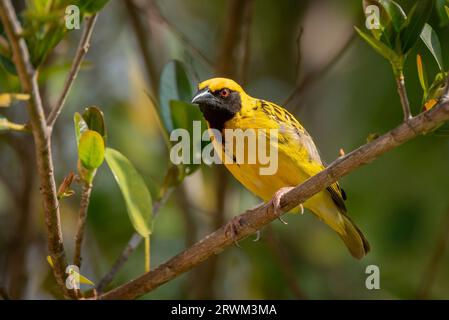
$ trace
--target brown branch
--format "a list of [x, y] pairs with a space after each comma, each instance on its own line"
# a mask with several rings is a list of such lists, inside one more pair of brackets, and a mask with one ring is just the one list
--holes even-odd
[[21, 37], [23, 31], [10, 0], [0, 0], [0, 16], [13, 53], [13, 59], [24, 93], [29, 93], [31, 97], [27, 104], [29, 116], [34, 139], [38, 170], [40, 181], [40, 188], [43, 199], [48, 242], [48, 248], [53, 261], [54, 267], [53, 269], [56, 280], [66, 297], [74, 297], [73, 292], [68, 290], [65, 286], [65, 270], [67, 265], [62, 236], [59, 209], [56, 194], [56, 189], [52, 159], [51, 154], [51, 143], [50, 133], [47, 127], [37, 80], [37, 73], [31, 63], [28, 49], [25, 40]]
[[410, 109], [410, 106], [406, 90], [404, 76], [402, 71], [398, 71], [400, 72], [396, 78], [397, 90], [400, 97], [401, 104], [403, 111], [404, 117], [404, 121], [406, 121], [412, 117]]
[[92, 34], [98, 15], [99, 14], [95, 14], [91, 16], [86, 18], [86, 25], [84, 31], [82, 35], [70, 70], [65, 81], [63, 89], [58, 99], [56, 106], [52, 110], [49, 115], [47, 120], [47, 124], [51, 131], [57, 118], [62, 110], [69, 93], [81, 67], [81, 65], [88, 51]]
[[82, 256], [81, 258], [82, 245], [87, 217], [88, 208], [92, 189], [92, 184], [85, 182], [83, 183], [80, 206], [79, 209], [79, 214], [76, 234], [75, 235], [75, 251], [73, 263], [81, 269]]
[[417, 299], [426, 299], [430, 292], [437, 274], [440, 263], [441, 262], [447, 247], [449, 239], [449, 208], [443, 222], [441, 231], [437, 239], [433, 252], [429, 261], [423, 274], [422, 279], [417, 295]]
[[[324, 170], [293, 189], [282, 197], [280, 204], [283, 212], [289, 211], [349, 173], [364, 165], [369, 163], [385, 153], [424, 133], [428, 132], [443, 122], [449, 120], [449, 87], [447, 84], [444, 96], [439, 104], [434, 108], [406, 121], [397, 127], [369, 143], [336, 160]], [[254, 233], [272, 221], [278, 218], [269, 205], [264, 204], [256, 208], [248, 211], [239, 216], [243, 226], [238, 230], [235, 239], [226, 231], [226, 226], [222, 227], [152, 271], [126, 283], [100, 296], [99, 299], [133, 299], [153, 290], [197, 266], [204, 261], [217, 254], [233, 244], [235, 240], [240, 240]]]

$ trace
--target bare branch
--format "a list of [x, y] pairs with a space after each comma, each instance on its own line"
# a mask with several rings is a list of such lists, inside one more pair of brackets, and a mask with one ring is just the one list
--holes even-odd
[[56, 187], [53, 172], [54, 172], [51, 154], [51, 147], [49, 131], [47, 127], [37, 80], [37, 74], [31, 62], [29, 52], [25, 40], [21, 37], [23, 31], [10, 0], [0, 0], [0, 17], [11, 47], [13, 54], [13, 58], [24, 93], [29, 93], [31, 97], [27, 104], [30, 121], [34, 139], [40, 183], [40, 188], [43, 199], [48, 242], [48, 248], [54, 264], [54, 273], [56, 280], [66, 297], [74, 297], [73, 292], [68, 290], [65, 286], [65, 270], [67, 265], [63, 243]]
[[[320, 79], [329, 72], [344, 55], [348, 50], [351, 46], [353, 41], [355, 38], [355, 33], [353, 33], [346, 41], [337, 53], [322, 67], [312, 71], [304, 76], [283, 104], [286, 107], [291, 104], [295, 104], [292, 108], [292, 112], [298, 112], [301, 105], [297, 102], [301, 96], [302, 97], [305, 91], [313, 84]], [[301, 55], [299, 45], [298, 46], [298, 51], [299, 61], [301, 59]], [[298, 37], [302, 36], [302, 28]], [[300, 67], [298, 64], [297, 71]], [[298, 41], [301, 39], [299, 38]]]
[[75, 237], [75, 245], [74, 264], [81, 268], [81, 264], [82, 260], [81, 256], [82, 244], [84, 236], [84, 233], [87, 217], [88, 208], [92, 189], [92, 185], [84, 181], [83, 183], [80, 206], [79, 209], [79, 214], [76, 234]]
[[[438, 106], [409, 120], [371, 142], [334, 161], [330, 166], [284, 195], [281, 200], [281, 207], [284, 213], [289, 211], [349, 173], [366, 164], [371, 162], [383, 154], [422, 134], [430, 131], [442, 122], [449, 120], [449, 100], [447, 95], [448, 89], [446, 87], [446, 94]], [[99, 299], [133, 299], [153, 290], [167, 282], [190, 270], [211, 257], [219, 253], [234, 243], [234, 239], [240, 240], [254, 233], [278, 217], [266, 203], [256, 208], [247, 211], [241, 215], [242, 227], [238, 230], [235, 239], [226, 233], [226, 227], [222, 227], [152, 271], [133, 280], [100, 296]]]
[[410, 106], [406, 90], [405, 83], [404, 75], [403, 74], [401, 70], [396, 78], [397, 90], [400, 97], [401, 105], [403, 110], [404, 116], [404, 121], [406, 121], [412, 117], [410, 109]]
[[91, 16], [86, 18], [86, 25], [84, 31], [82, 35], [72, 64], [71, 69], [65, 81], [64, 86], [56, 105], [52, 110], [48, 117], [47, 124], [51, 131], [57, 118], [62, 110], [68, 95], [77, 76], [84, 58], [88, 51], [92, 34], [98, 15], [99, 14], [95, 14]]

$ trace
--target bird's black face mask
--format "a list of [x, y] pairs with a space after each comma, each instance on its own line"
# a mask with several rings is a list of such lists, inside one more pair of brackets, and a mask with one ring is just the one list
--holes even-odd
[[203, 89], [198, 91], [192, 100], [192, 103], [198, 104], [204, 116], [211, 128], [216, 129], [221, 131], [224, 127], [224, 123], [234, 117], [235, 114], [241, 110], [241, 100], [240, 95], [237, 91], [233, 91], [227, 88], [225, 88], [211, 92], [208, 87]]

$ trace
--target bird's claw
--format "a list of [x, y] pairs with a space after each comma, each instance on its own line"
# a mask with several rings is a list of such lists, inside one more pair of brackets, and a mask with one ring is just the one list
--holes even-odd
[[258, 242], [260, 239], [261, 235], [261, 231], [259, 230], [257, 230], [256, 234], [256, 238], [252, 241], [254, 242]]
[[283, 212], [281, 208], [280, 202], [283, 195], [290, 191], [290, 190], [294, 188], [295, 187], [285, 187], [280, 189], [274, 194], [274, 195], [272, 199], [269, 203], [271, 208], [272, 209], [274, 214], [278, 216], [278, 220], [282, 222], [283, 224], [287, 225], [288, 223], [284, 220], [283, 220], [281, 215]]
[[233, 218], [228, 222], [225, 228], [225, 234], [231, 233], [230, 234], [232, 235], [230, 235], [235, 245], [240, 248], [241, 247], [238, 242], [237, 240], [237, 236], [241, 227], [242, 227], [242, 218], [239, 216], [237, 216]]

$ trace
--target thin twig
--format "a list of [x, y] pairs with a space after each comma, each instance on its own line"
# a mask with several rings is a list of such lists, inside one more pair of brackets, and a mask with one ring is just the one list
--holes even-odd
[[344, 45], [338, 51], [325, 65], [312, 71], [304, 76], [303, 78], [284, 102], [283, 105], [287, 107], [289, 105], [295, 103], [291, 110], [295, 113], [298, 112], [301, 104], [297, 103], [299, 99], [310, 86], [320, 79], [330, 71], [345, 54], [351, 46], [353, 41], [355, 38], [355, 32], [348, 37], [348, 38]]
[[[104, 290], [110, 283], [129, 258], [130, 256], [136, 249], [141, 242], [143, 238], [138, 233], [134, 233], [131, 237], [126, 246], [109, 271], [100, 281], [96, 289], [97, 289], [98, 294], [102, 293]], [[169, 188], [161, 197], [161, 198], [153, 203], [153, 217], [157, 216], [161, 207], [163, 206], [168, 199], [172, 191], [172, 188]]]
[[145, 272], [149, 272], [151, 268], [151, 263], [150, 265], [151, 257], [151, 247], [150, 236], [146, 236], [144, 239], [145, 245]]
[[442, 225], [441, 231], [437, 239], [433, 252], [424, 272], [422, 278], [420, 286], [417, 295], [417, 299], [425, 299], [428, 297], [435, 280], [438, 270], [440, 263], [441, 262], [447, 247], [449, 239], [449, 209], [448, 209]]
[[98, 15], [98, 13], [86, 18], [86, 25], [84, 31], [82, 35], [70, 70], [65, 81], [63, 89], [58, 99], [56, 106], [53, 108], [48, 117], [47, 124], [51, 131], [57, 119], [63, 108], [69, 93], [81, 67], [81, 65], [88, 51], [93, 31]]
[[400, 97], [401, 104], [403, 111], [404, 117], [404, 121], [406, 121], [412, 117], [410, 109], [410, 106], [406, 90], [405, 83], [405, 79], [402, 71], [401, 70], [396, 78], [397, 90]]
[[87, 217], [88, 208], [92, 189], [92, 184], [85, 182], [83, 182], [80, 205], [79, 210], [79, 214], [76, 234], [75, 235], [75, 252], [73, 262], [79, 268], [81, 268], [82, 257], [81, 256], [82, 246]]
[[37, 79], [37, 74], [30, 60], [30, 56], [26, 42], [21, 36], [24, 33], [10, 0], [0, 0], [0, 16], [13, 53], [13, 58], [23, 91], [31, 96], [28, 102], [28, 110], [31, 126], [33, 133], [38, 170], [40, 181], [40, 188], [43, 199], [48, 242], [48, 247], [54, 266], [53, 270], [57, 282], [66, 297], [74, 298], [74, 291], [66, 289], [65, 282], [65, 270], [67, 265], [61, 227], [60, 217], [51, 151], [51, 138], [46, 121]]
[[[449, 86], [446, 86], [445, 96], [437, 106], [411, 119], [369, 143], [337, 159], [324, 170], [307, 180], [284, 195], [281, 200], [280, 205], [284, 213], [294, 208], [341, 178], [362, 166], [371, 162], [383, 154], [426, 132], [430, 131], [440, 124], [449, 120]], [[234, 237], [226, 231], [226, 227], [224, 226], [161, 265], [154, 270], [124, 284], [100, 296], [99, 299], [133, 299], [151, 291], [197, 266], [201, 263], [224, 250], [235, 242], [255, 233], [266, 225], [279, 217], [271, 208], [269, 204], [264, 204], [240, 215], [241, 228], [237, 230]]]
[[212, 69], [214, 64], [203, 52], [193, 45], [186, 35], [177, 27], [164, 16], [161, 11], [157, 4], [152, 1], [143, 1], [145, 4], [137, 3], [133, 1], [134, 4], [144, 11], [145, 15], [148, 20], [156, 19], [167, 27], [183, 44], [187, 48], [194, 54], [202, 61], [204, 65]]
[[133, 0], [126, 0], [125, 4], [130, 20], [132, 27], [133, 27], [144, 63], [146, 69], [146, 73], [149, 79], [150, 85], [152, 89], [153, 94], [157, 95], [158, 91], [158, 85], [159, 77], [157, 69], [153, 58], [151, 53], [150, 44], [151, 38], [151, 33], [146, 29], [139, 16], [139, 8], [134, 5]]

